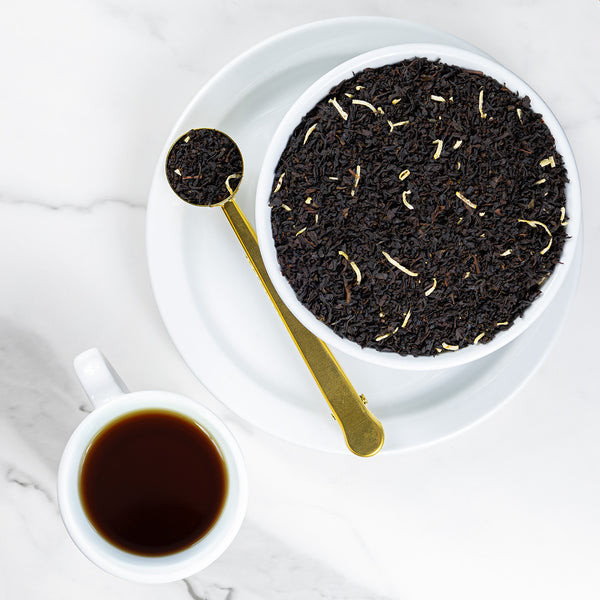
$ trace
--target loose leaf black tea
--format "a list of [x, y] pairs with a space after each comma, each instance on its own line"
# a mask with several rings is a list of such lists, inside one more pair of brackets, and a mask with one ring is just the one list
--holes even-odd
[[219, 131], [207, 128], [205, 129], [192, 129], [178, 139], [169, 152], [166, 162], [167, 179], [171, 187], [179, 197], [193, 205], [213, 205], [230, 197], [238, 184], [243, 172], [243, 163], [241, 154], [235, 143], [226, 135]]
[[302, 120], [290, 138], [276, 169], [271, 197], [272, 229], [281, 269], [303, 304], [318, 318], [340, 335], [365, 347], [407, 355], [432, 355], [490, 341], [496, 333], [509, 327], [540, 293], [540, 287], [559, 261], [565, 239], [567, 174], [553, 137], [540, 115], [531, 110], [529, 101], [488, 76], [439, 62], [417, 58], [374, 69], [367, 69], [334, 87]]
[[221, 514], [227, 492], [227, 473], [221, 454], [211, 438], [192, 420], [167, 411], [149, 410], [127, 415], [110, 424], [96, 436], [86, 454], [80, 474], [80, 493], [85, 512], [97, 531], [111, 543], [125, 551], [144, 556], [162, 556], [183, 550], [201, 539], [213, 526]]

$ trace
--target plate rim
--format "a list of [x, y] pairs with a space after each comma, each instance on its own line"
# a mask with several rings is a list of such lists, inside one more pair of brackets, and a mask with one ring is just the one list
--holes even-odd
[[[153, 216], [157, 209], [156, 186], [158, 175], [162, 170], [165, 152], [164, 147], [156, 166], [149, 195], [146, 222], [146, 252], [151, 285], [156, 303], [164, 325], [175, 347], [196, 378], [218, 401], [245, 421], [271, 435], [303, 447], [325, 452], [348, 454], [341, 433], [335, 439], [318, 442], [313, 434], [290, 437], [281, 431], [275, 430], [257, 419], [248, 417], [229, 403], [197, 372], [192, 359], [183, 348], [188, 342], [182, 343], [180, 332], [175, 333], [169, 309], [165, 304], [157, 272], [156, 248], [152, 240], [156, 227]], [[367, 22], [376, 27], [393, 25], [397, 27], [400, 37], [402, 29], [407, 27], [425, 32], [440, 34], [458, 41], [463, 47], [469, 43], [443, 31], [420, 24], [390, 17], [361, 17], [353, 16], [322, 20], [298, 26], [274, 35], [252, 46], [229, 62], [206, 81], [196, 93], [177, 119], [165, 143], [165, 148], [204, 96], [210, 93], [210, 89], [228, 76], [241, 65], [280, 43], [288, 43], [290, 38], [311, 34], [320, 28], [353, 26]], [[438, 443], [470, 428], [492, 414], [520, 389], [540, 365], [554, 343], [562, 326], [562, 322], [560, 327], [555, 328], [552, 340], [525, 377], [509, 390], [494, 405], [463, 424], [446, 433], [420, 443], [413, 443], [407, 446], [391, 447], [385, 445], [379, 455], [404, 452]], [[313, 420], [316, 413], [305, 407], [300, 407], [287, 403], [284, 410], [290, 419], [295, 415], [302, 417], [308, 414]], [[164, 265], [171, 273], [174, 268], [185, 275], [183, 265]], [[189, 293], [189, 283], [184, 276], [183, 280], [186, 294]], [[172, 203], [179, 211], [180, 200]], [[568, 303], [570, 303], [575, 292], [573, 288]], [[191, 297], [185, 300], [191, 305]]]

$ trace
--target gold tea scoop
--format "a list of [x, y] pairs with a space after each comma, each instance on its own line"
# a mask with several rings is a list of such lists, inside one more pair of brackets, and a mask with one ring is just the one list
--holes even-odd
[[327, 346], [300, 323], [283, 302], [274, 287], [268, 275], [259, 250], [256, 234], [235, 201], [234, 197], [239, 187], [243, 172], [243, 163], [240, 150], [230, 137], [215, 129], [204, 128], [191, 130], [179, 138], [170, 149], [166, 161], [166, 171], [168, 182], [179, 197], [190, 204], [209, 207], [220, 206], [223, 210], [246, 254], [325, 398], [334, 417], [341, 427], [348, 449], [360, 456], [374, 456], [381, 448], [384, 441], [384, 432], [381, 422], [367, 409], [365, 397], [357, 393]]

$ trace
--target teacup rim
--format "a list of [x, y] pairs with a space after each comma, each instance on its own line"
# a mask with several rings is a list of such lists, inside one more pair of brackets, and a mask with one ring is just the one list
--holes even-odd
[[[125, 579], [147, 583], [162, 583], [181, 579], [205, 568], [220, 556], [237, 534], [245, 516], [248, 496], [248, 485], [246, 469], [241, 449], [230, 430], [217, 415], [199, 403], [185, 396], [170, 392], [146, 390], [126, 393], [115, 396], [88, 414], [74, 431], [66, 445], [59, 465], [57, 485], [59, 509], [69, 535], [83, 554], [95, 564], [107, 572]], [[149, 557], [126, 552], [112, 545], [96, 531], [87, 518], [79, 497], [79, 473], [86, 449], [98, 433], [118, 417], [145, 410], [163, 410], [180, 414], [197, 422], [219, 448], [225, 464], [228, 477], [227, 495], [221, 514], [211, 529], [198, 542], [179, 552], [163, 556]]]

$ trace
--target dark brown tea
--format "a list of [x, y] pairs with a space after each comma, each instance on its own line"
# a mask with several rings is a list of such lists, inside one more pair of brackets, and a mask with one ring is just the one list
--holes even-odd
[[125, 551], [144, 556], [162, 556], [184, 550], [202, 538], [216, 522], [222, 510], [227, 492], [227, 471], [220, 452], [209, 436], [192, 420], [169, 411], [149, 410], [126, 415], [110, 424], [95, 437], [86, 453], [80, 475], [80, 494], [86, 515], [98, 532], [113, 545]]
[[169, 185], [180, 198], [193, 205], [214, 205], [232, 196], [239, 184], [243, 173], [243, 160], [239, 149], [232, 139], [224, 133], [214, 129], [202, 128], [190, 130], [176, 141], [168, 154], [166, 161], [166, 174]]

